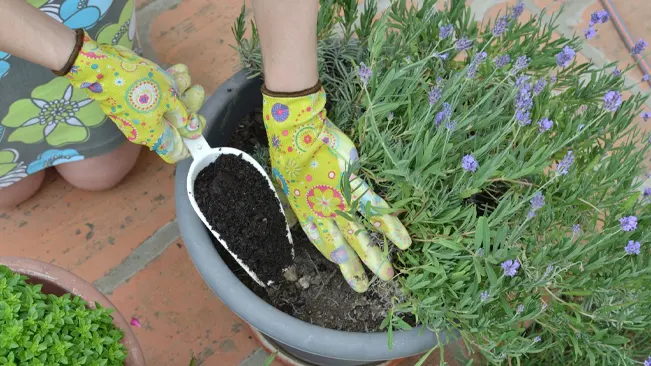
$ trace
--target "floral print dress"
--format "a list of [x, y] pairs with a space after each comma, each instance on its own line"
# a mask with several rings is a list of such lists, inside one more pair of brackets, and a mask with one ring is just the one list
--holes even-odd
[[[98, 103], [89, 99], [85, 90], [73, 88], [64, 77], [55, 77], [51, 71], [0, 51], [0, 190], [29, 175], [49, 167], [64, 163], [77, 161], [107, 153], [119, 146], [126, 138], [101, 110]], [[97, 42], [132, 47], [136, 36], [134, 0], [25, 0], [43, 12], [72, 29], [84, 28]]]

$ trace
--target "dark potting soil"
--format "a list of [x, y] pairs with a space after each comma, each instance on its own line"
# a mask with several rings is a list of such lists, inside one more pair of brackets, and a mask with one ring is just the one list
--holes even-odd
[[292, 265], [291, 246], [286, 235], [284, 214], [279, 210], [280, 203], [266, 180], [253, 165], [236, 155], [222, 155], [200, 172], [195, 181], [194, 193], [197, 204], [209, 223], [227, 244], [229, 249], [265, 283], [281, 280], [283, 271]]
[[[337, 330], [367, 332], [380, 331], [380, 325], [385, 318], [393, 297], [401, 297], [401, 292], [393, 282], [372, 281], [368, 291], [361, 294], [352, 290], [341, 275], [337, 265], [326, 259], [311, 243], [298, 224], [292, 231], [295, 253], [295, 264], [298, 280], [293, 282], [283, 279], [274, 285], [264, 288], [257, 285], [214, 238], [213, 242], [222, 259], [243, 283], [258, 296], [276, 308], [294, 317], [315, 325]], [[244, 117], [227, 145], [252, 154], [257, 144], [267, 147], [267, 139], [260, 110]], [[409, 324], [414, 324], [413, 319], [405, 319]]]

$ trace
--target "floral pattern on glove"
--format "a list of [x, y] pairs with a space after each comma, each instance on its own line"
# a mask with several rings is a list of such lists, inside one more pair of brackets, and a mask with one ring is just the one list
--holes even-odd
[[[278, 97], [263, 95], [263, 114], [269, 142], [273, 177], [281, 197], [286, 198], [311, 242], [318, 248], [325, 257], [338, 265], [348, 284], [356, 291], [365, 291], [368, 286], [368, 279], [362, 266], [361, 261], [382, 280], [390, 280], [394, 273], [393, 268], [378, 246], [373, 244], [368, 234], [358, 222], [347, 220], [337, 212], [348, 212], [349, 207], [341, 191], [343, 174], [347, 166], [358, 158], [358, 153], [351, 140], [327, 119], [325, 108], [326, 94], [322, 91], [299, 97]], [[353, 175], [351, 183], [353, 200], [359, 199], [367, 209], [358, 209], [372, 225], [400, 248], [405, 249], [412, 243], [406, 230], [396, 217], [381, 212], [389, 206], [385, 201], [370, 190], [368, 185]]]

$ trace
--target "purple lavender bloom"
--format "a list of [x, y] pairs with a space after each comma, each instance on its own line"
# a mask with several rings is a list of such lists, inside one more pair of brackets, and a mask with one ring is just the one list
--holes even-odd
[[535, 344], [536, 343], [539, 343], [541, 341], [541, 337], [540, 336], [536, 336], [534, 339]]
[[609, 19], [609, 15], [607, 11], [603, 10], [599, 11], [597, 11], [591, 14], [591, 18], [590, 23], [591, 27], [593, 25], [606, 23]]
[[517, 110], [516, 113], [516, 120], [517, 118], [519, 124], [524, 127], [525, 126], [530, 125], [532, 121], [530, 117], [530, 111], [526, 110]]
[[439, 36], [442, 40], [446, 39], [452, 35], [454, 31], [454, 28], [452, 24], [448, 24], [448, 25], [439, 26]]
[[646, 111], [641, 113], [641, 117], [645, 122], [649, 120], [650, 117], [651, 119], [651, 112], [646, 112]]
[[575, 57], [576, 53], [571, 47], [567, 46], [565, 46], [563, 50], [557, 54], [557, 65], [560, 67], [567, 67]]
[[651, 357], [650, 355], [647, 359], [647, 360], [644, 361], [644, 366], [651, 366]]
[[524, 306], [523, 304], [519, 304], [516, 311], [516, 314], [519, 314], [523, 312], [525, 307]]
[[644, 76], [643, 74], [642, 81], [644, 82], [648, 82], [650, 78], [649, 74], [645, 74]]
[[651, 188], [645, 188], [643, 192], [643, 197], [647, 198], [650, 197], [651, 197]]
[[451, 113], [452, 113], [450, 104], [446, 102], [444, 102], [442, 106], [443, 110], [437, 113], [435, 117], [435, 122], [436, 126], [440, 126], [442, 122], [447, 120], [451, 117]]
[[541, 93], [544, 89], [547, 83], [546, 79], [544, 78], [539, 78], [536, 82], [533, 87], [533, 91], [535, 95], [537, 95]]
[[557, 79], [556, 75], [553, 75], [550, 77], [550, 81], [553, 83], [554, 83], [558, 80]]
[[553, 270], [553, 265], [550, 264], [546, 269], [545, 274], [544, 272], [544, 276], [548, 276]]
[[496, 68], [502, 68], [510, 62], [510, 55], [506, 54], [505, 55], [501, 55], [499, 56], [494, 60]]
[[579, 224], [575, 224], [574, 226], [573, 224], [573, 235], [579, 235], [581, 231], [581, 226]]
[[628, 232], [636, 230], [637, 226], [637, 217], [635, 216], [626, 216], [628, 217], [623, 217], [619, 219], [620, 225], [622, 230], [626, 232]]
[[512, 17], [512, 19], [516, 19], [520, 17], [522, 14], [524, 10], [524, 5], [522, 0], [520, 0], [517, 5], [513, 8]]
[[436, 52], [432, 55], [436, 58], [439, 58], [443, 60], [446, 60], [448, 57], [448, 53], [442, 53]]
[[514, 67], [515, 71], [517, 72], [522, 70], [527, 67], [530, 61], [530, 59], [525, 55], [521, 56], [519, 56], [516, 60]]
[[467, 71], [467, 77], [470, 78], [474, 78], [476, 74], [477, 70], [477, 67], [487, 58], [487, 54], [486, 52], [482, 52], [476, 55], [475, 55]]
[[466, 50], [470, 48], [472, 46], [473, 42], [471, 41], [466, 37], [461, 37], [463, 38], [458, 39], [455, 45], [457, 50], [460, 51]]
[[521, 88], [526, 88], [526, 90], [529, 90], [530, 85], [529, 87], [528, 83], [527, 83], [530, 77], [527, 75], [521, 75], [517, 77], [515, 82], [515, 86]]
[[589, 40], [595, 37], [596, 35], [596, 31], [594, 27], [592, 25], [584, 30], [584, 35], [587, 40]]
[[477, 161], [474, 157], [474, 156], [470, 154], [463, 156], [461, 164], [462, 168], [466, 171], [472, 172], [474, 173], [478, 169], [479, 165]]
[[492, 33], [495, 37], [499, 37], [503, 34], [506, 29], [508, 25], [508, 16], [504, 15], [496, 21], [492, 31]]
[[631, 240], [630, 240], [624, 249], [627, 255], [633, 255], [631, 254], [639, 255], [640, 253], [641, 244], [638, 242]]
[[541, 191], [539, 191], [535, 193], [533, 197], [530, 201], [531, 206], [531, 210], [535, 212], [545, 206], [545, 198]]
[[621, 105], [622, 103], [622, 94], [617, 91], [609, 91], [604, 95], [603, 99], [604, 103], [604, 109], [605, 109], [612, 112], [616, 111]]
[[638, 55], [644, 51], [648, 46], [648, 43], [642, 39], [641, 39], [632, 47], [631, 52], [632, 55]]
[[622, 71], [617, 68], [616, 68], [612, 71], [612, 75], [616, 77], [620, 76]]
[[480, 296], [481, 301], [483, 302], [487, 300], [489, 296], [489, 295], [488, 291], [483, 291]]
[[542, 133], [546, 132], [547, 131], [553, 127], [553, 121], [547, 118], [543, 118], [538, 122], [539, 128], [539, 132]]
[[456, 128], [457, 123], [456, 120], [451, 120], [446, 123], [446, 128], [451, 131], [454, 131]]
[[359, 77], [363, 85], [366, 86], [372, 75], [372, 70], [363, 63], [361, 63], [359, 67], [358, 74]]
[[536, 214], [534, 210], [530, 210], [527, 215], [527, 219], [531, 219], [536, 216]]
[[566, 155], [558, 165], [556, 170], [558, 175], [567, 175], [569, 171], [569, 169], [572, 165], [574, 161], [574, 157], [572, 152], [573, 151], [569, 150]]
[[440, 87], [436, 86], [431, 89], [428, 94], [429, 104], [432, 105], [436, 104], [440, 99], [442, 95], [442, 90]]
[[510, 277], [514, 277], [517, 273], [518, 268], [520, 267], [520, 263], [516, 260], [505, 260], [501, 265], [504, 271], [504, 275]]

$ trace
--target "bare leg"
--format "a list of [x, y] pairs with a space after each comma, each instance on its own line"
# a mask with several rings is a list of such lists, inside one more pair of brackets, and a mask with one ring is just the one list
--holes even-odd
[[62, 164], [55, 167], [61, 176], [68, 182], [77, 188], [89, 191], [100, 191], [110, 189], [119, 183], [131, 171], [138, 159], [142, 146], [130, 143], [126, 141], [109, 153], [77, 162]]
[[11, 185], [5, 188], [0, 189], [0, 208], [3, 209], [11, 208], [22, 203], [34, 195], [39, 189], [45, 176], [45, 171], [41, 171], [34, 174], [30, 175]]
[[318, 80], [317, 55], [317, 37], [316, 32], [318, 8], [318, 0], [253, 0], [254, 16], [259, 31], [263, 58], [263, 64], [266, 88], [275, 92], [295, 92], [304, 90], [315, 86]]

